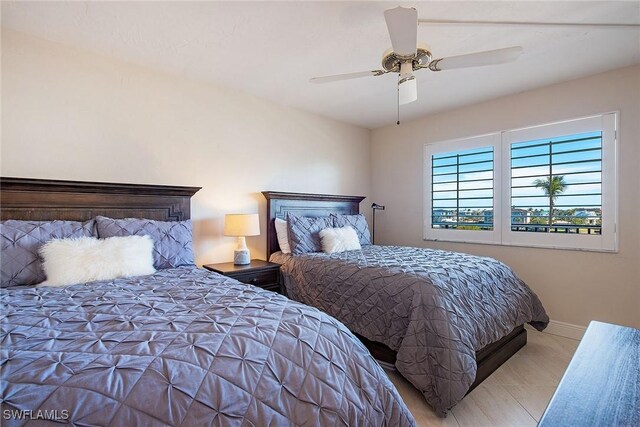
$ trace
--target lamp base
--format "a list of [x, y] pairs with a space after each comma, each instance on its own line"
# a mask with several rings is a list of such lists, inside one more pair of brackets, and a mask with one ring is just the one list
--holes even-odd
[[234, 265], [246, 265], [250, 264], [250, 252], [247, 248], [242, 250], [235, 250], [234, 253]]

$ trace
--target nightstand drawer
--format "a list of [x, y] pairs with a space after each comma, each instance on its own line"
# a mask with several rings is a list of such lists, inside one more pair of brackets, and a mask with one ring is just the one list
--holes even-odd
[[232, 263], [204, 264], [204, 268], [237, 280], [244, 283], [249, 284], [268, 290], [280, 293], [283, 293], [280, 283], [280, 265], [262, 260], [253, 259], [250, 264], [244, 265], [236, 265]]
[[272, 287], [279, 286], [279, 274], [278, 270], [269, 270], [261, 272], [254, 272], [242, 274], [235, 274], [230, 276], [239, 281], [245, 283], [260, 287]]

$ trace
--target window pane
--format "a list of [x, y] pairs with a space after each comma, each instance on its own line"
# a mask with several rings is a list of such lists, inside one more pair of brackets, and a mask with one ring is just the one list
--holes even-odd
[[601, 195], [597, 194], [593, 194], [591, 195], [576, 195], [572, 196], [566, 195], [562, 195], [558, 196], [554, 203], [556, 207], [570, 206], [587, 207], [601, 207]]
[[512, 188], [516, 187], [531, 186], [535, 186], [535, 183], [536, 179], [540, 178], [544, 178], [549, 175], [548, 174], [548, 170], [546, 175], [544, 174], [519, 178], [512, 177]]
[[596, 172], [601, 172], [601, 161], [593, 161], [595, 162], [580, 163], [570, 164], [566, 164], [554, 166], [554, 174], [571, 174], [575, 173]]
[[511, 163], [512, 167], [541, 166], [548, 165], [549, 158], [548, 153], [541, 156], [529, 156], [521, 158], [513, 158]]
[[464, 181], [468, 181], [475, 180], [473, 181], [484, 180], [489, 180], [493, 181], [493, 171], [486, 171], [484, 172], [478, 172], [460, 173], [458, 176], [458, 181], [460, 182]]
[[447, 175], [435, 175], [432, 177], [433, 183], [445, 183], [456, 182], [457, 178], [457, 174], [451, 174]]
[[455, 182], [451, 182], [453, 183], [436, 184], [436, 183], [433, 184], [432, 189], [434, 192], [437, 191], [455, 191], [457, 187], [457, 183]]
[[493, 189], [473, 189], [469, 190], [460, 190], [460, 197], [463, 198], [493, 198]]
[[453, 158], [433, 159], [433, 167], [447, 166], [451, 165], [455, 165], [456, 159], [454, 156]]
[[515, 198], [526, 197], [537, 196], [541, 195], [538, 189], [532, 186], [527, 186], [525, 187], [512, 187], [512, 197]]
[[448, 208], [453, 208], [453, 209], [457, 208], [457, 201], [455, 200], [440, 200], [434, 199], [433, 202], [433, 209]]
[[487, 162], [476, 162], [465, 164], [461, 164], [459, 167], [459, 172], [463, 173], [464, 172], [471, 172], [488, 171], [492, 171], [493, 167], [493, 161]]
[[544, 140], [522, 141], [511, 144], [511, 231], [579, 234], [600, 234], [602, 222], [602, 187], [601, 183], [602, 155], [602, 132], [597, 132], [561, 136]]
[[600, 161], [602, 156], [600, 148], [595, 150], [579, 151], [570, 152], [566, 153], [553, 154], [552, 159], [554, 163], [565, 163], [584, 162], [589, 160], [596, 161]]
[[473, 199], [466, 199], [461, 196], [459, 199], [459, 208], [479, 208], [488, 209], [492, 208], [493, 198]]
[[436, 192], [434, 189], [433, 200], [446, 199], [455, 199], [457, 196], [457, 191], [444, 191]]
[[493, 174], [494, 158], [493, 147], [483, 147], [475, 149], [433, 155], [431, 159], [432, 187], [432, 228], [438, 229], [483, 230], [493, 230]]
[[587, 195], [592, 194], [601, 195], [601, 191], [602, 185], [599, 183], [578, 183], [580, 184], [575, 184], [568, 186], [566, 190], [563, 194], [566, 196], [571, 195]]
[[530, 156], [548, 154], [548, 146], [544, 145], [536, 146], [528, 148], [513, 149], [512, 152], [513, 158], [518, 158]]
[[585, 139], [580, 139], [577, 141], [560, 144], [556, 144], [552, 147], [553, 153], [557, 153], [569, 151], [581, 150], [588, 149], [601, 148], [601, 136], [596, 136], [591, 138]]
[[600, 183], [602, 179], [601, 172], [587, 172], [583, 173], [577, 173], [565, 175], [565, 179], [568, 185], [569, 184], [590, 183], [595, 182]]
[[438, 175], [442, 175], [453, 174], [457, 173], [457, 167], [458, 166], [455, 165], [451, 166], [447, 166], [433, 167], [433, 174], [434, 176]]
[[514, 169], [512, 166], [512, 177], [523, 177], [532, 176], [549, 175], [549, 165], [545, 166], [529, 167]]
[[[493, 179], [488, 179], [486, 180], [482, 180], [466, 182], [459, 182], [458, 184], [460, 190], [486, 189], [487, 188], [493, 189]], [[456, 186], [456, 183], [452, 184]]]
[[511, 202], [512, 207], [516, 207], [526, 209], [532, 207], [549, 207], [549, 199], [545, 197], [529, 197], [519, 198], [513, 197]]

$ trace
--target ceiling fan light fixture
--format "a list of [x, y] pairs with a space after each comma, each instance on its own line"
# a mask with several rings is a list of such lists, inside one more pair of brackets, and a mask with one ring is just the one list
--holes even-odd
[[400, 79], [398, 86], [398, 99], [399, 105], [403, 105], [411, 103], [417, 100], [417, 82], [414, 75], [406, 77]]

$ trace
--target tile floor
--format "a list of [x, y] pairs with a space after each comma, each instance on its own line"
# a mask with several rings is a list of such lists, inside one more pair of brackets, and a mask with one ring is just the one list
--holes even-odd
[[487, 426], [498, 427], [503, 426], [507, 427], [535, 426], [543, 413], [569, 362], [578, 345], [578, 341], [528, 329], [528, 344], [505, 363], [471, 393], [455, 406], [446, 418], [439, 418], [426, 403], [420, 393], [397, 373], [388, 371], [390, 377], [398, 389], [420, 426], [435, 426], [476, 427]]

